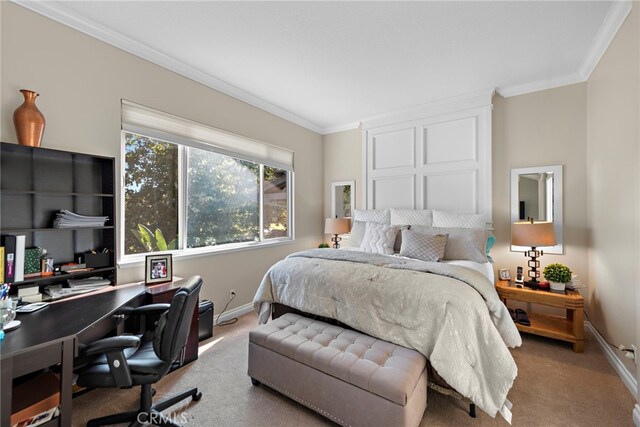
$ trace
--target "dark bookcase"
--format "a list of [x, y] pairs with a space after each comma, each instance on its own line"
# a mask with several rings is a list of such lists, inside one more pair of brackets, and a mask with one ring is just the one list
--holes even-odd
[[[77, 261], [78, 257], [92, 250], [109, 249], [109, 265], [89, 272], [68, 273], [27, 279], [13, 284], [12, 288], [35, 283], [44, 286], [50, 284], [65, 283], [68, 278], [77, 277], [101, 276], [116, 284], [115, 158], [41, 148], [35, 148], [2, 142], [0, 156], [0, 235], [26, 235], [26, 248], [37, 247], [45, 249], [56, 265]], [[108, 216], [109, 220], [104, 227], [53, 229], [56, 211], [66, 209], [82, 215], [93, 215]]]

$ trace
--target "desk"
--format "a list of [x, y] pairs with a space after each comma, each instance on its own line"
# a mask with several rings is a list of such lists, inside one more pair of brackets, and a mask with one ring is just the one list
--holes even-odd
[[0, 426], [10, 426], [12, 388], [12, 379], [57, 364], [61, 364], [61, 399], [60, 416], [45, 425], [71, 426], [72, 412], [72, 392], [73, 360], [78, 354], [80, 347], [103, 337], [121, 323], [125, 317], [118, 312], [124, 307], [137, 307], [144, 303], [146, 290], [144, 285], [117, 286], [107, 291], [72, 299], [56, 302], [37, 312], [17, 315], [22, 324], [15, 331], [7, 332], [4, 340], [0, 342], [0, 389], [2, 393], [0, 400]]

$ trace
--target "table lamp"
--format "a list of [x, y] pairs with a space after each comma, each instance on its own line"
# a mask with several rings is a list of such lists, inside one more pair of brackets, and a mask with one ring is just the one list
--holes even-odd
[[339, 242], [342, 240], [339, 234], [343, 234], [351, 232], [350, 231], [351, 222], [350, 218], [327, 218], [325, 221], [325, 234], [331, 234], [334, 236], [330, 239], [333, 243], [333, 248], [337, 249], [340, 247]]
[[527, 262], [530, 269], [528, 273], [529, 280], [524, 283], [525, 286], [535, 289], [539, 288], [539, 281], [540, 273], [539, 269], [540, 265], [538, 258], [543, 255], [543, 251], [535, 249], [538, 247], [551, 246], [556, 245], [556, 239], [552, 222], [537, 222], [532, 220], [513, 223], [511, 228], [512, 244], [518, 246], [528, 246], [532, 249], [524, 252], [524, 256], [532, 258]]

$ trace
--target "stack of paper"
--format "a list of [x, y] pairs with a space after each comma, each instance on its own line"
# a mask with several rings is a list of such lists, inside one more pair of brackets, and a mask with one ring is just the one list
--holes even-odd
[[103, 288], [111, 284], [111, 283], [108, 279], [104, 279], [100, 277], [90, 277], [92, 278], [80, 279], [71, 279], [67, 280], [69, 287], [64, 289], [61, 285], [50, 285], [45, 287], [44, 291], [51, 299], [55, 299], [68, 296], [90, 292]]
[[71, 289], [77, 290], [92, 289], [96, 289], [104, 287], [110, 285], [110, 280], [99, 277], [89, 277], [91, 278], [77, 279], [68, 279], [67, 281]]
[[104, 226], [108, 219], [108, 216], [85, 216], [66, 210], [62, 210], [57, 213], [53, 224], [54, 228], [90, 227], [99, 227]]

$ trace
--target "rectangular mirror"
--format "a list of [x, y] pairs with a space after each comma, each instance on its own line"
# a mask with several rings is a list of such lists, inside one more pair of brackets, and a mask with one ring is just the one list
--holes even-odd
[[[547, 221], [553, 223], [557, 244], [552, 247], [546, 247], [538, 248], [547, 253], [564, 254], [562, 215], [562, 180], [563, 168], [561, 164], [553, 166], [547, 166], [511, 169], [511, 223], [527, 220], [531, 218], [536, 221]], [[511, 251], [525, 251], [531, 248], [511, 245]]]
[[355, 208], [355, 181], [337, 181], [332, 183], [332, 204], [331, 217], [333, 218], [352, 217], [352, 208]]

